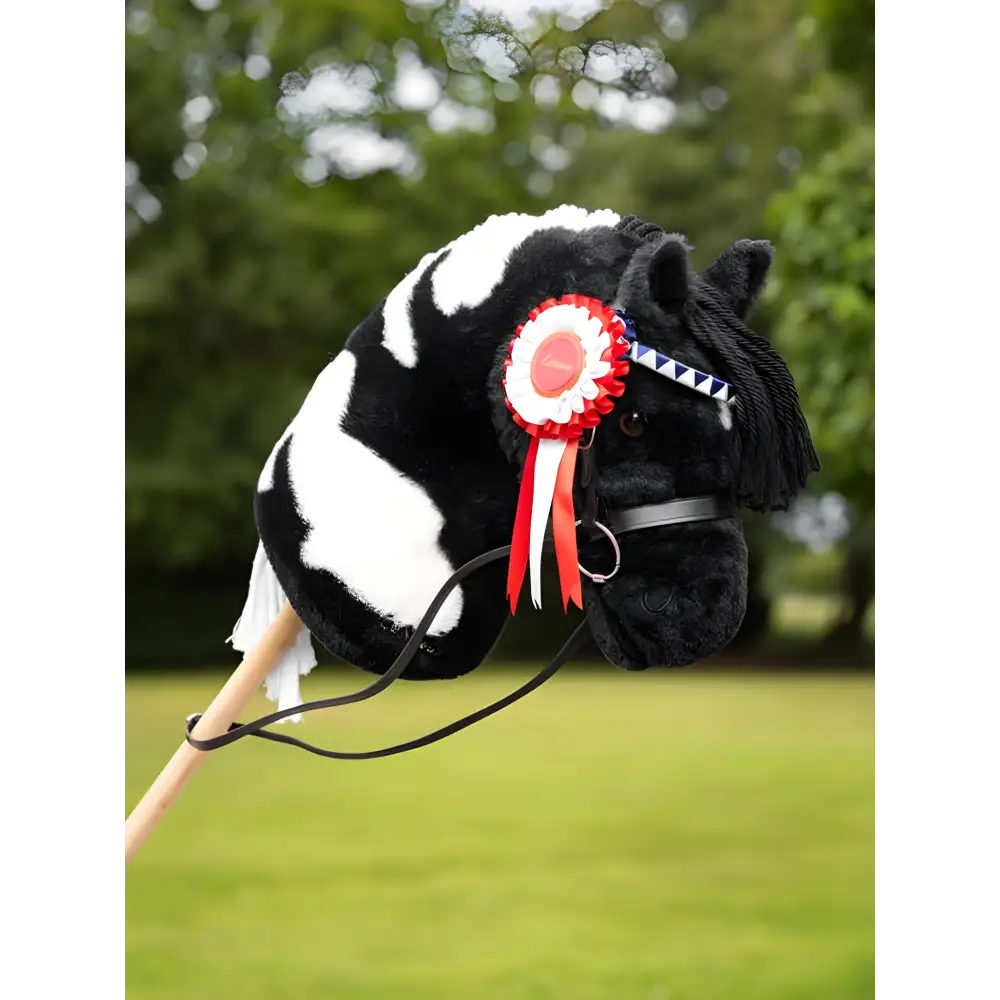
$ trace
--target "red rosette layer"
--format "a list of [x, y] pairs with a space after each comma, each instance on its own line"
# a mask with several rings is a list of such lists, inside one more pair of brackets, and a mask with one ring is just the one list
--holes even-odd
[[571, 601], [582, 609], [581, 583], [578, 565], [572, 492], [578, 443], [585, 429], [596, 427], [624, 390], [623, 378], [629, 371], [624, 325], [613, 309], [590, 297], [572, 294], [545, 301], [529, 313], [528, 320], [517, 328], [506, 359], [503, 383], [506, 403], [516, 423], [532, 436], [522, 476], [508, 571], [508, 596], [513, 614], [526, 568], [530, 567], [532, 601], [539, 608], [541, 601], [541, 552], [550, 510], [564, 607]]
[[596, 299], [581, 295], [571, 294], [547, 300], [531, 311], [527, 321], [518, 327], [510, 346], [503, 379], [506, 403], [516, 423], [535, 438], [578, 440], [586, 428], [597, 426], [601, 418], [613, 408], [615, 399], [624, 391], [623, 377], [630, 368], [625, 356], [629, 347], [623, 337], [624, 325], [613, 309]]

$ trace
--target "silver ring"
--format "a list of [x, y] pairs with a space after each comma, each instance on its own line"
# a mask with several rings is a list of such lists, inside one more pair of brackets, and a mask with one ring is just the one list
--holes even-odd
[[[604, 583], [611, 579], [616, 575], [620, 568], [621, 562], [621, 555], [618, 543], [614, 535], [611, 530], [600, 522], [595, 520], [593, 524], [604, 533], [612, 545], [615, 555], [615, 566], [608, 575], [592, 573], [583, 567], [582, 564], [578, 563], [578, 568], [581, 573], [593, 582], [599, 584]], [[577, 520], [574, 525], [579, 526], [583, 521]]]

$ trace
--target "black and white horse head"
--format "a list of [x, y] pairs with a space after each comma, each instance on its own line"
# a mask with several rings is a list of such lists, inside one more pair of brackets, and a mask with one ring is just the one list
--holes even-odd
[[[254, 508], [263, 549], [281, 588], [311, 633], [330, 651], [374, 673], [388, 669], [443, 582], [466, 560], [510, 542], [528, 435], [513, 422], [501, 388], [504, 361], [515, 329], [538, 304], [571, 292], [591, 297], [628, 314], [645, 345], [734, 384], [738, 399], [733, 408], [633, 364], [623, 394], [593, 435], [597, 495], [611, 509], [697, 496], [724, 496], [755, 509], [784, 506], [816, 463], [791, 379], [779, 357], [743, 323], [764, 281], [772, 249], [764, 242], [742, 241], [728, 250], [703, 275], [691, 272], [684, 240], [632, 217], [565, 206], [538, 216], [494, 216], [421, 262], [351, 334], [342, 352], [326, 367], [267, 461], [259, 482]], [[721, 649], [735, 634], [745, 611], [747, 552], [738, 518], [724, 518], [639, 532], [621, 537], [621, 571], [606, 584], [584, 583], [584, 604], [596, 641], [609, 660], [625, 669], [685, 665]], [[453, 677], [475, 668], [495, 643], [509, 613], [502, 561], [469, 576], [448, 598], [405, 677]], [[606, 541], [581, 542], [580, 562], [591, 567], [609, 562]]]

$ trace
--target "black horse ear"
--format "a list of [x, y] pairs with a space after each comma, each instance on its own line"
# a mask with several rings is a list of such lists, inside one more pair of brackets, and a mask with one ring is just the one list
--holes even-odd
[[747, 317], [764, 285], [766, 275], [773, 257], [774, 246], [766, 240], [739, 240], [722, 253], [702, 276], [724, 294], [735, 314], [742, 320]]
[[649, 260], [647, 271], [650, 292], [654, 300], [667, 312], [675, 312], [680, 310], [688, 300], [690, 292], [687, 244], [680, 237], [668, 236], [659, 244]]

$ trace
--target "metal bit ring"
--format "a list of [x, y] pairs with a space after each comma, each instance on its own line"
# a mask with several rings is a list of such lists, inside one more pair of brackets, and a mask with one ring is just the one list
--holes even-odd
[[[594, 583], [601, 584], [610, 580], [618, 573], [621, 563], [621, 555], [619, 546], [615, 537], [611, 530], [600, 522], [595, 520], [592, 524], [601, 531], [609, 540], [613, 548], [615, 556], [615, 565], [609, 574], [591, 573], [578, 562], [578, 568], [581, 573]], [[583, 521], [577, 520], [574, 525], [579, 526]]]

